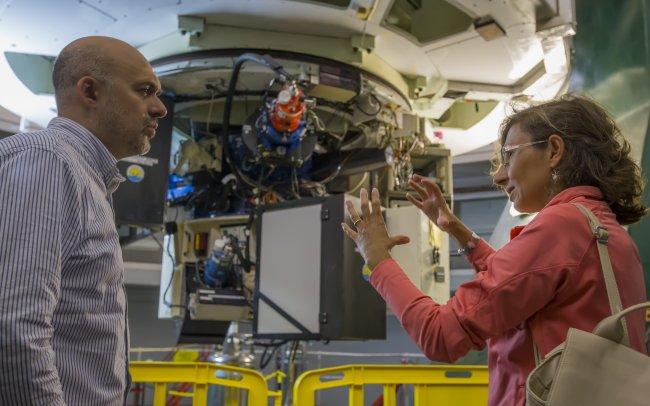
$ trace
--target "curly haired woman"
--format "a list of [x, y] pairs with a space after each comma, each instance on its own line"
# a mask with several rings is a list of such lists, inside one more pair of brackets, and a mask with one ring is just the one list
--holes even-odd
[[[518, 212], [539, 213], [527, 226], [513, 229], [510, 242], [496, 251], [460, 221], [447, 205], [438, 186], [431, 180], [416, 176], [409, 183], [419, 196], [408, 195], [408, 199], [441, 228], [456, 239], [477, 271], [475, 278], [459, 287], [454, 296], [445, 304], [436, 303], [413, 285], [388, 252], [393, 246], [409, 242], [404, 236], [389, 237], [380, 212], [378, 190], [372, 190], [372, 210], [368, 203], [368, 191], [361, 190], [361, 216], [348, 202], [348, 209], [355, 228], [343, 224], [344, 232], [354, 240], [372, 272], [370, 282], [386, 301], [411, 337], [429, 358], [436, 361], [453, 362], [472, 349], [489, 348], [489, 405], [525, 405], [525, 380], [535, 366], [535, 346], [542, 357], [563, 342], [570, 327], [591, 331], [599, 321], [611, 313], [595, 237], [585, 216], [575, 204], [580, 204], [590, 210], [608, 231], [608, 249], [623, 308], [646, 301], [643, 271], [637, 247], [622, 226], [636, 222], [646, 214], [646, 207], [640, 202], [644, 184], [638, 165], [630, 158], [630, 147], [613, 120], [602, 107], [584, 97], [568, 95], [518, 112], [506, 119], [501, 126], [499, 166], [493, 173], [494, 182], [504, 190]], [[645, 354], [644, 335], [645, 324], [642, 312], [636, 312], [627, 318], [630, 347]]]

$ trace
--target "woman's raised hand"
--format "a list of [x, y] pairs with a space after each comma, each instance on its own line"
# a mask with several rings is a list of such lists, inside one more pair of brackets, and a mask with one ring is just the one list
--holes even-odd
[[442, 192], [438, 186], [433, 180], [414, 174], [409, 181], [409, 185], [418, 192], [419, 198], [409, 193], [406, 196], [408, 200], [422, 211], [432, 221], [441, 229], [446, 232], [450, 232], [453, 225], [459, 222], [458, 218], [454, 215], [444, 198]]
[[344, 231], [349, 237], [355, 241], [358, 251], [360, 252], [369, 268], [372, 270], [382, 261], [390, 258], [390, 249], [396, 245], [406, 244], [409, 242], [409, 238], [405, 236], [389, 236], [381, 211], [380, 199], [378, 190], [376, 188], [372, 190], [372, 207], [370, 207], [368, 200], [368, 194], [366, 189], [360, 189], [361, 216], [356, 210], [350, 201], [346, 202], [348, 212], [354, 227], [350, 227], [347, 223], [342, 223], [342, 227]]

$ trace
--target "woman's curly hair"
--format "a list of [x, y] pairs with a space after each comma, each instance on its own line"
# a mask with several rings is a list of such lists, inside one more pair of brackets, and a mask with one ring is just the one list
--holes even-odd
[[[642, 195], [645, 184], [639, 167], [630, 156], [630, 146], [613, 119], [602, 106], [585, 96], [568, 94], [548, 102], [533, 106], [517, 111], [505, 119], [500, 128], [500, 144], [504, 145], [509, 129], [515, 125], [532, 137], [532, 141], [540, 141], [548, 139], [550, 135], [556, 134], [563, 138], [565, 145], [564, 156], [556, 168], [559, 174], [556, 186], [558, 190], [581, 185], [595, 186], [601, 190], [605, 199], [621, 224], [629, 224], [639, 221], [646, 213], [646, 208], [642, 201]], [[533, 147], [546, 148], [545, 144]]]

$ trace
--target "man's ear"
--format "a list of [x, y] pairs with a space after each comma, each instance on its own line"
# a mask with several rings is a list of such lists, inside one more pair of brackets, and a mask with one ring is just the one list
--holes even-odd
[[563, 138], [556, 134], [552, 134], [548, 140], [549, 154], [549, 163], [552, 169], [553, 168], [557, 167], [563, 156], [565, 151], [565, 143]]
[[100, 92], [100, 83], [94, 78], [90, 76], [84, 76], [77, 81], [76, 88], [76, 92], [79, 99], [83, 105], [89, 108], [95, 108], [97, 105]]

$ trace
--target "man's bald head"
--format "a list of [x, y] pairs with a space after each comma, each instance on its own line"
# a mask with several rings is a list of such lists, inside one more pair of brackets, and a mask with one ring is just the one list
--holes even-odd
[[54, 63], [53, 74], [53, 81], [57, 105], [61, 107], [67, 100], [71, 89], [75, 87], [80, 79], [86, 76], [90, 76], [98, 81], [110, 86], [112, 80], [119, 66], [128, 63], [147, 63], [146, 59], [133, 47], [127, 43], [114, 38], [97, 36], [91, 36], [78, 39], [67, 45], [61, 52]]
[[159, 96], [161, 92], [160, 82], [148, 61], [137, 49], [122, 41], [107, 37], [85, 37], [72, 42], [62, 50], [54, 65], [53, 80], [59, 116], [74, 120], [94, 134], [117, 159], [145, 153], [150, 149], [150, 141], [155, 135], [158, 119], [165, 116], [167, 111]]

